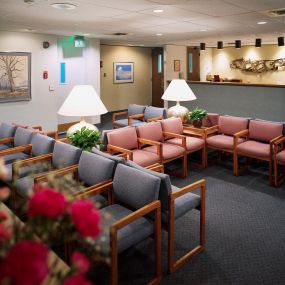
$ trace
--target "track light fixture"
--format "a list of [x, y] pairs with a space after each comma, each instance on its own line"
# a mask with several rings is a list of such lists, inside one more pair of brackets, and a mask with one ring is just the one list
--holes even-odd
[[284, 37], [278, 37], [278, 46], [284, 46]]
[[200, 50], [203, 51], [205, 50], [206, 46], [206, 44], [204, 43], [200, 43]]
[[240, 49], [241, 47], [241, 40], [235, 40], [235, 47], [236, 49]]
[[223, 49], [223, 42], [222, 41], [218, 41], [217, 44], [217, 48], [219, 49]]
[[255, 42], [255, 47], [260, 48], [261, 47], [261, 43], [263, 41], [259, 38], [257, 38]]

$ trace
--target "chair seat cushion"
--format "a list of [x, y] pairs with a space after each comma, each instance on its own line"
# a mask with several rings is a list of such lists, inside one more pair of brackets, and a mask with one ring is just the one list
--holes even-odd
[[[183, 155], [185, 153], [185, 149], [181, 146], [176, 145], [169, 143], [163, 143], [162, 146], [162, 152], [163, 160], [174, 159], [179, 156]], [[151, 146], [149, 147], [145, 147], [144, 150], [154, 153], [157, 153], [157, 147], [155, 146]]]
[[[234, 142], [233, 136], [221, 135], [213, 135], [215, 136], [208, 137], [206, 140], [207, 146], [222, 149], [233, 150], [233, 146]], [[243, 138], [239, 138], [238, 140], [238, 144], [239, 144], [245, 141], [244, 140]]]
[[108, 206], [108, 202], [104, 196], [102, 195], [94, 195], [90, 197], [87, 198], [93, 201], [98, 209], [101, 209], [107, 206]]
[[0, 144], [0, 151], [3, 150], [7, 149], [10, 147], [8, 145], [4, 144]]
[[[197, 208], [200, 206], [200, 200], [201, 202], [200, 196], [190, 192], [176, 199], [174, 205], [174, 219], [177, 219], [187, 213], [187, 212]], [[161, 215], [163, 224], [168, 224], [168, 217], [169, 211], [167, 210], [162, 210]], [[172, 193], [180, 189], [172, 185]]]
[[[118, 252], [121, 252], [136, 244], [140, 242], [152, 234], [154, 230], [152, 222], [145, 218], [140, 218], [119, 230], [117, 235], [118, 245]], [[109, 253], [110, 249], [109, 245], [110, 243], [110, 225], [124, 217], [134, 212], [118, 204], [114, 204], [106, 207], [100, 210], [102, 222], [101, 222], [104, 227], [104, 238], [97, 238], [95, 242], [100, 244], [102, 249], [105, 253]]]
[[133, 150], [133, 161], [137, 163], [139, 165], [143, 167], [145, 167], [153, 164], [159, 162], [159, 156], [155, 153], [153, 153], [148, 151], [137, 149], [138, 150]]
[[[187, 136], [186, 139], [186, 146], [187, 152], [194, 152], [203, 148], [204, 146], [204, 140], [199, 138]], [[182, 146], [181, 145], [181, 139], [177, 138], [175, 138], [167, 140], [167, 143], [171, 143]]]
[[30, 157], [29, 155], [25, 153], [20, 152], [18, 153], [11, 154], [4, 156], [3, 157], [3, 158], [5, 162], [5, 164], [9, 164], [17, 160], [17, 159], [21, 160], [26, 159]]
[[[113, 122], [113, 124], [124, 127], [124, 126], [128, 126], [128, 119], [119, 119], [121, 120], [117, 120]], [[143, 121], [136, 119], [132, 119], [132, 126], [134, 126], [139, 125], [144, 123]]]
[[246, 155], [268, 159], [270, 155], [270, 145], [266, 143], [259, 142], [251, 140], [249, 140], [247, 141], [242, 143], [237, 146], [238, 153], [241, 153]]
[[284, 150], [280, 152], [276, 155], [276, 157], [277, 161], [283, 163], [285, 163], [285, 150]]

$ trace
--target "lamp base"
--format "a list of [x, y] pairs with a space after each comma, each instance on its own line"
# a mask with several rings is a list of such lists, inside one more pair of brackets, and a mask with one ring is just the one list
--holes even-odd
[[83, 120], [81, 121], [80, 122], [73, 125], [68, 129], [66, 134], [67, 136], [67, 137], [71, 135], [75, 132], [82, 129], [84, 127], [86, 127], [86, 129], [97, 131], [98, 131], [98, 128], [96, 126], [86, 122], [86, 121]]
[[186, 107], [182, 106], [179, 103], [174, 106], [168, 109], [168, 113], [167, 111], [168, 117], [180, 117], [183, 123], [187, 123], [188, 119], [187, 114], [189, 111]]

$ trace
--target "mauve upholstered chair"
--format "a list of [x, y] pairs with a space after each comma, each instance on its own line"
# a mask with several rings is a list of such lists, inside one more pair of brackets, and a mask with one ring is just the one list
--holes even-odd
[[285, 150], [284, 148], [285, 138], [283, 135], [283, 137], [275, 141], [274, 146], [274, 185], [277, 187], [279, 187], [284, 180], [285, 176], [284, 173], [280, 174], [279, 171], [279, 166], [284, 165], [285, 165]]
[[[210, 149], [221, 151], [234, 154], [237, 145], [245, 141], [244, 137], [247, 131], [249, 122], [249, 118], [245, 118], [230, 116], [219, 116], [218, 125], [206, 129], [206, 146], [207, 150]], [[206, 155], [206, 165], [208, 165], [208, 155]], [[235, 167], [233, 164], [233, 170], [235, 174]]]
[[[112, 188], [116, 203], [106, 207], [100, 210], [101, 216], [101, 224], [105, 229], [102, 235], [103, 238], [98, 237], [96, 244], [99, 244], [102, 251], [109, 255], [111, 259], [111, 284], [114, 285], [118, 283], [118, 254], [132, 247], [150, 237], [154, 236], [155, 246], [155, 277], [147, 284], [159, 284], [161, 277], [161, 220], [160, 203], [158, 199], [160, 183], [160, 179], [152, 175], [119, 163], [116, 169], [114, 179], [110, 184]], [[101, 188], [93, 189], [93, 194], [101, 193]]]
[[202, 126], [205, 127], [211, 127], [217, 125], [218, 125], [219, 119], [219, 114], [215, 113], [208, 113], [208, 114], [207, 118], [203, 118], [202, 122]]
[[201, 164], [204, 168], [205, 166], [205, 153], [206, 155], [205, 141], [204, 137], [198, 137], [187, 135], [188, 134], [183, 131], [188, 127], [184, 127], [181, 118], [169, 118], [160, 121], [164, 134], [168, 134], [169, 138], [164, 142], [171, 143], [177, 145], [181, 145], [181, 139], [174, 137], [172, 139], [171, 135], [172, 133], [181, 135], [185, 135], [186, 141], [186, 150], [187, 154], [193, 153], [199, 151], [201, 152]]
[[[170, 137], [168, 134], [163, 132], [162, 127], [160, 122], [152, 122], [147, 124], [138, 126], [136, 127], [139, 138], [142, 138], [147, 140], [156, 141], [160, 147], [160, 154], [159, 152], [160, 160], [160, 164], [164, 164], [177, 159], [182, 159], [182, 171], [181, 176], [186, 178], [187, 174], [187, 163], [186, 142], [186, 137], [178, 134], [174, 134], [172, 133]], [[180, 139], [180, 145], [171, 143], [164, 140], [171, 137], [174, 137]], [[153, 153], [157, 153], [157, 146], [147, 146], [143, 148], [146, 151]]]
[[250, 120], [249, 127], [247, 131], [242, 135], [246, 135], [246, 140], [236, 146], [236, 150], [234, 156], [235, 173], [238, 177], [239, 173], [239, 161], [238, 157], [243, 156], [269, 162], [269, 182], [272, 186], [272, 179], [273, 157], [273, 146], [276, 141], [282, 137], [283, 124], [266, 121]]
[[[152, 171], [147, 169], [142, 168], [133, 162], [129, 161], [128, 160], [127, 165], [153, 175], [161, 180], [159, 194], [159, 199], [161, 203], [161, 215], [163, 228], [167, 230], [168, 234], [168, 271], [173, 272], [194, 256], [204, 250], [205, 246], [205, 205], [206, 185], [204, 179], [193, 183], [182, 188], [178, 188], [172, 185], [170, 180], [169, 175]], [[199, 210], [200, 214], [200, 219], [199, 244], [187, 252], [186, 254], [175, 261], [174, 254], [174, 235], [175, 221], [194, 209]], [[200, 189], [200, 195], [198, 195], [190, 192], [196, 189]]]
[[[144, 167], [148, 167], [149, 166], [160, 162], [159, 149], [156, 142], [147, 141], [142, 139], [138, 138], [136, 130], [133, 126], [128, 128], [122, 128], [112, 132], [107, 133], [108, 140], [108, 144], [107, 148], [109, 153], [117, 153], [115, 152], [125, 153], [129, 159], [134, 161], [140, 165]], [[140, 143], [148, 144], [152, 145], [156, 149], [153, 153], [145, 150], [145, 148], [140, 149], [139, 146]]]

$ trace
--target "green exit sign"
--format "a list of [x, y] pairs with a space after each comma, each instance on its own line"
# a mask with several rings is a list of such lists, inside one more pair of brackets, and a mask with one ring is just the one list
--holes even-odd
[[74, 45], [76, 48], [80, 48], [85, 47], [85, 41], [83, 36], [75, 36], [74, 39]]

